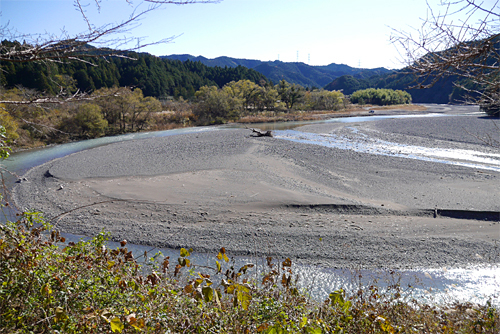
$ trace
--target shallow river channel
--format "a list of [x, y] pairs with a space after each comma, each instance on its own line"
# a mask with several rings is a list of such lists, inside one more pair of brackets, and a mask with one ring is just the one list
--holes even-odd
[[[381, 289], [398, 278], [402, 287], [412, 285], [411, 296], [430, 302], [443, 302], [455, 300], [484, 303], [490, 299], [495, 305], [500, 306], [500, 266], [491, 266], [460, 268], [445, 268], [433, 269], [427, 268], [399, 271], [392, 275], [385, 271], [347, 271], [340, 269], [294, 265], [294, 273], [300, 276], [299, 284], [303, 287], [307, 287], [313, 297], [325, 300], [330, 292], [342, 288], [346, 290], [355, 290], [361, 280], [362, 285], [369, 285], [376, 280]], [[268, 125], [274, 130], [274, 137], [279, 139], [356, 151], [363, 153], [388, 155], [411, 159], [417, 159], [489, 170], [500, 172], [500, 154], [458, 150], [447, 148], [412, 146], [381, 140], [366, 133], [360, 133], [356, 127], [351, 128], [348, 138], [326, 134], [306, 133], [292, 129], [307, 122]], [[117, 142], [167, 136], [206, 131], [224, 131], [225, 127], [199, 127], [146, 133], [130, 134], [94, 139], [15, 153], [1, 165], [12, 174], [4, 173], [4, 180], [9, 188], [13, 186], [17, 178], [33, 167], [57, 158], [88, 149]], [[354, 122], [380, 120], [386, 118], [409, 117], [460, 117], [460, 115], [445, 116], [438, 114], [421, 115], [356, 117], [331, 119], [325, 122]], [[133, 251], [136, 257], [147, 251], [149, 257], [158, 252], [173, 259], [179, 257], [179, 251], [170, 249], [152, 249], [146, 246], [127, 244], [128, 249]], [[192, 262], [202, 265], [213, 265], [215, 254], [192, 254]], [[257, 270], [263, 266], [264, 259], [242, 257], [235, 259], [237, 265], [252, 263], [257, 264]], [[78, 240], [81, 236], [65, 235], [68, 241]], [[118, 243], [109, 243], [109, 247], [118, 247]]]

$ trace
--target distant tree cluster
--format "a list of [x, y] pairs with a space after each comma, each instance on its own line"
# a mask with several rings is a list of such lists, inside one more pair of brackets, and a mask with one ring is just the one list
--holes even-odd
[[259, 85], [249, 80], [242, 80], [238, 81], [233, 81], [225, 85], [221, 89], [214, 86], [203, 86], [196, 93], [196, 104], [194, 113], [197, 118], [199, 123], [206, 124], [218, 124], [237, 119], [248, 114], [254, 114], [266, 111], [288, 111], [293, 109], [310, 110], [338, 110], [342, 108], [344, 104], [344, 97], [342, 93], [336, 91], [332, 92], [321, 90], [315, 90], [307, 91], [304, 87], [294, 84], [290, 84], [284, 80], [280, 81], [276, 86], [271, 83], [263, 82]]
[[360, 90], [355, 92], [351, 95], [350, 99], [352, 103], [363, 104], [388, 105], [407, 104], [411, 103], [412, 99], [411, 95], [407, 92], [400, 90], [384, 89], [380, 89], [368, 88], [370, 89]]

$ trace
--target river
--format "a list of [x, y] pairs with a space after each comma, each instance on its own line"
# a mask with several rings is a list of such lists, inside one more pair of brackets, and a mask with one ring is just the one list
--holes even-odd
[[[365, 133], [360, 133], [353, 126], [350, 138], [303, 132], [292, 129], [310, 122], [288, 123], [273, 123], [257, 127], [274, 129], [274, 136], [279, 139], [356, 151], [366, 153], [398, 156], [403, 158], [427, 160], [438, 163], [458, 164], [463, 166], [500, 172], [500, 154], [458, 150], [447, 148], [414, 146], [372, 138]], [[444, 302], [454, 300], [483, 303], [491, 299], [496, 305], [500, 305], [500, 269], [497, 265], [489, 266], [462, 268], [423, 268], [396, 272], [403, 286], [410, 285], [415, 287], [412, 291], [412, 296], [428, 301]], [[29, 169], [54, 159], [84, 150], [123, 141], [178, 135], [188, 133], [207, 131], [221, 131], [232, 126], [221, 126], [219, 127], [200, 127], [106, 137], [15, 153], [2, 163], [3, 167], [13, 174], [4, 173], [4, 181], [9, 188], [13, 186], [16, 179]], [[342, 288], [348, 290], [356, 288], [356, 278], [362, 277], [363, 284], [369, 284], [375, 280], [383, 287], [389, 284], [386, 280], [395, 278], [384, 271], [349, 271], [338, 269], [296, 265], [294, 271], [300, 278], [301, 285], [308, 288], [309, 292], [318, 299], [325, 299], [330, 292]], [[322, 122], [363, 122], [388, 119], [419, 117], [460, 117], [465, 114], [445, 115], [437, 113], [434, 114], [404, 115], [338, 118]], [[164, 249], [150, 249], [143, 245], [126, 245], [138, 256], [146, 251], [151, 255], [159, 251], [165, 256], [176, 258], [179, 254], [178, 250]], [[213, 256], [205, 254], [192, 254], [195, 263], [204, 264], [213, 260]], [[262, 259], [240, 257], [235, 259], [239, 266], [249, 262], [260, 264]], [[68, 240], [77, 240], [81, 236], [65, 235]], [[117, 243], [110, 243], [108, 247], [118, 247]]]

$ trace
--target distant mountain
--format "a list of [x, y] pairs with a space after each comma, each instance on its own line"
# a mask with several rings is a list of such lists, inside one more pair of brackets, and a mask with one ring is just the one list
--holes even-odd
[[253, 68], [261, 64], [263, 61], [256, 60], [240, 59], [227, 57], [223, 56], [212, 59], [206, 58], [202, 56], [194, 56], [187, 54], [179, 54], [181, 55], [176, 55], [160, 56], [160, 58], [174, 60], [186, 61], [189, 60], [195, 62], [200, 62], [205, 65], [211, 67], [215, 67], [217, 66], [222, 68], [227, 67], [233, 68], [239, 66], [243, 66], [249, 68]]
[[347, 65], [332, 64], [325, 66], [312, 66], [299, 62], [263, 61], [258, 60], [242, 59], [226, 57], [221, 57], [210, 59], [200, 56], [195, 56], [184, 54], [182, 55], [174, 55], [162, 56], [161, 58], [184, 61], [189, 60], [195, 62], [200, 62], [205, 65], [212, 67], [218, 66], [221, 67], [232, 67], [243, 66], [261, 73], [268, 79], [276, 83], [283, 79], [290, 83], [298, 84], [307, 87], [323, 87], [338, 77], [345, 75], [351, 75], [358, 78], [363, 78], [392, 72], [384, 68], [370, 69], [366, 69], [354, 68]]

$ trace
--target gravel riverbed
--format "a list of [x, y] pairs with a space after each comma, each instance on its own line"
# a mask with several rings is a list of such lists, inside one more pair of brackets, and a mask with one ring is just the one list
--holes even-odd
[[[455, 165], [365, 153], [266, 137], [253, 137], [249, 130], [215, 128], [209, 131], [111, 144], [80, 152], [37, 166], [26, 173], [26, 179], [15, 187], [13, 193], [16, 204], [22, 208], [42, 210], [64, 232], [89, 236], [97, 234], [103, 229], [110, 232], [113, 240], [169, 248], [192, 247], [195, 251], [215, 253], [224, 246], [230, 255], [287, 256], [299, 262], [342, 268], [385, 268], [458, 267], [470, 264], [499, 263], [500, 219], [500, 172]], [[353, 129], [382, 140], [429, 147], [475, 150], [492, 154], [499, 151], [484, 145], [474, 134], [495, 133], [494, 122], [480, 115], [382, 120], [374, 122], [312, 124], [297, 129], [308, 133], [353, 134]], [[436, 112], [448, 113], [463, 112], [463, 107], [436, 108]]]

